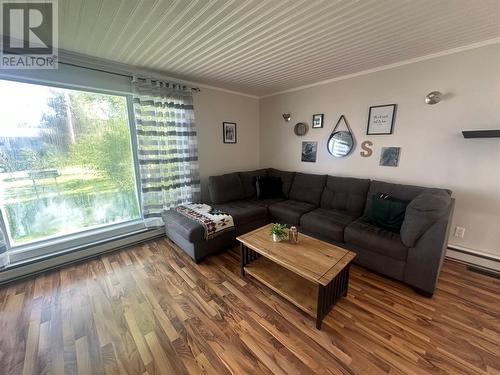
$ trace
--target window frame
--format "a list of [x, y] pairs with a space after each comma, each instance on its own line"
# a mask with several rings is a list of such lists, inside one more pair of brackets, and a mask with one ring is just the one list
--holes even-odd
[[142, 201], [140, 179], [140, 174], [137, 150], [137, 138], [132, 93], [126, 92], [96, 88], [22, 77], [13, 77], [0, 75], [0, 80], [39, 85], [63, 89], [87, 92], [106, 95], [120, 96], [126, 98], [127, 114], [134, 175], [136, 188], [136, 199], [139, 210], [139, 217], [115, 223], [101, 225], [75, 232], [32, 241], [15, 245], [10, 237], [10, 233], [7, 229], [6, 214], [2, 205], [0, 208], [0, 226], [5, 235], [5, 239], [10, 258], [11, 264], [27, 261], [33, 258], [50, 256], [59, 252], [99, 243], [148, 229], [144, 222], [142, 211]]

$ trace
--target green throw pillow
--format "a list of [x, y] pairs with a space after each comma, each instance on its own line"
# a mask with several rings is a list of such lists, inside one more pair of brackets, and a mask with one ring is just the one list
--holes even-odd
[[393, 232], [399, 233], [403, 222], [404, 221], [406, 209], [409, 202], [394, 198], [386, 194], [381, 193], [373, 196], [371, 208], [368, 213], [368, 221], [374, 225]]

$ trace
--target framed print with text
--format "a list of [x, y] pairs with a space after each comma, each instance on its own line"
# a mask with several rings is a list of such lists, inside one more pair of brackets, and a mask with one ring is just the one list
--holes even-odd
[[374, 106], [370, 107], [369, 112], [367, 130], [367, 135], [387, 135], [393, 133], [393, 129], [395, 117], [396, 110], [397, 104], [390, 104], [388, 105], [384, 105]]

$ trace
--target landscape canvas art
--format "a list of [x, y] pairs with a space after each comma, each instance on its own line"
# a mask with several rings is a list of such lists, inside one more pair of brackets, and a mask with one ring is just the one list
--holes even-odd
[[302, 142], [302, 154], [301, 161], [304, 162], [316, 162], [317, 154], [317, 142], [305, 141], [306, 142]]
[[381, 152], [380, 163], [379, 165], [382, 166], [397, 167], [399, 163], [400, 155], [400, 147], [383, 147]]

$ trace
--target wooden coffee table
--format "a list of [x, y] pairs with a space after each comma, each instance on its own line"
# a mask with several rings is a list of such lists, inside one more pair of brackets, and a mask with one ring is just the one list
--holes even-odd
[[303, 234], [299, 234], [299, 244], [292, 244], [287, 241], [273, 242], [270, 233], [270, 224], [236, 238], [240, 243], [240, 270], [242, 278], [247, 273], [267, 286], [302, 310], [316, 319], [316, 328], [321, 329], [322, 319], [340, 297], [347, 295], [350, 263], [355, 258], [356, 254], [350, 251]]

